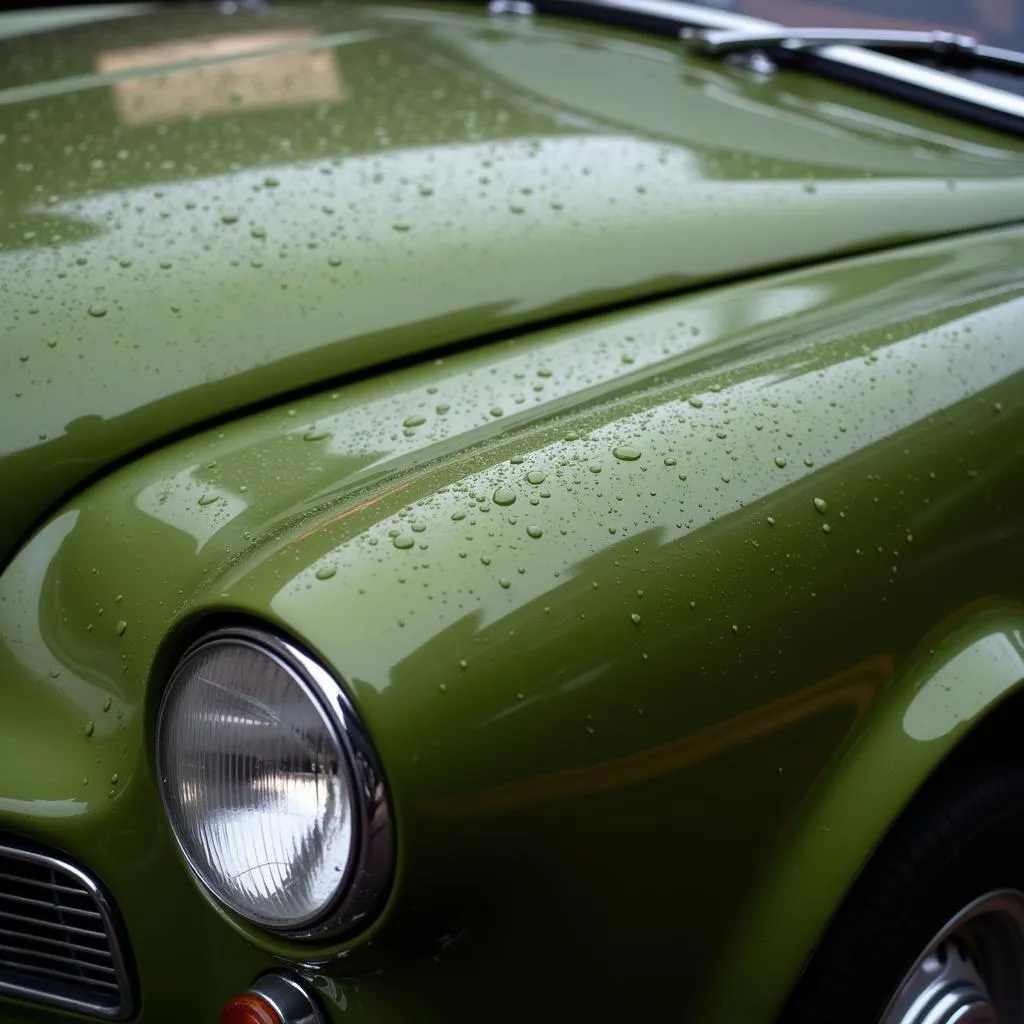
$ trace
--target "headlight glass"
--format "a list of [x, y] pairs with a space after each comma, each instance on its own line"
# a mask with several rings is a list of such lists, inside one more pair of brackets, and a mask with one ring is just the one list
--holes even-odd
[[194, 871], [214, 895], [239, 915], [270, 930], [294, 931], [320, 919], [329, 909], [349, 879], [358, 825], [354, 780], [338, 723], [315, 688], [278, 653], [244, 638], [230, 637], [203, 643], [186, 655], [170, 681], [160, 712], [157, 730], [157, 757], [165, 804], [176, 838]]

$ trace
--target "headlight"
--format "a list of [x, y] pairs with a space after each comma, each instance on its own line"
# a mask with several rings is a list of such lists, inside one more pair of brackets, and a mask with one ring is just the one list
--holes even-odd
[[312, 937], [352, 926], [378, 901], [390, 871], [389, 819], [381, 774], [375, 770], [370, 748], [340, 687], [317, 664], [287, 643], [250, 629], [218, 632], [190, 649], [173, 673], [160, 708], [157, 725], [157, 761], [163, 799], [174, 835], [194, 873], [215, 897], [240, 916], [267, 929], [297, 937]]

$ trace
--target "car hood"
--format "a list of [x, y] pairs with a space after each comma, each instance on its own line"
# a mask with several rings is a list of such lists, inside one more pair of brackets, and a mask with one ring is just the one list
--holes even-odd
[[491, 17], [481, 9], [339, 5], [239, 11], [121, 5], [0, 16], [0, 361], [0, 557], [45, 511], [83, 481], [138, 450], [245, 408], [466, 341], [759, 271], [1019, 219], [1024, 213], [1019, 142], [794, 71], [767, 80], [680, 54], [673, 43], [570, 21]]

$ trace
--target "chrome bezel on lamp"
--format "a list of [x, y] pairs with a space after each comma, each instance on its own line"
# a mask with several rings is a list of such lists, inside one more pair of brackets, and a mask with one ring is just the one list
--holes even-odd
[[[213, 631], [188, 648], [176, 664], [161, 699], [156, 724], [156, 766], [161, 799], [178, 848], [203, 890], [241, 919], [271, 933], [293, 939], [327, 938], [350, 930], [379, 906], [390, 880], [393, 859], [391, 815], [385, 780], [367, 735], [345, 691], [329, 673], [294, 644], [275, 635], [248, 627], [229, 627]], [[256, 920], [236, 906], [210, 883], [191, 855], [167, 799], [163, 733], [162, 728], [168, 699], [183, 671], [195, 657], [216, 647], [245, 647], [275, 662], [317, 706], [327, 720], [344, 761], [352, 796], [352, 845], [346, 869], [330, 902], [312, 919], [290, 926], [274, 926]]]

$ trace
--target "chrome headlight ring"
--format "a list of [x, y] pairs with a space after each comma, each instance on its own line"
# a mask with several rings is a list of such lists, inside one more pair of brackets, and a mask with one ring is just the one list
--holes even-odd
[[248, 922], [292, 940], [327, 938], [351, 931], [380, 906], [392, 875], [393, 825], [385, 780], [368, 737], [344, 690], [327, 671], [293, 644], [273, 634], [249, 627], [228, 627], [211, 632], [189, 648], [178, 663], [163, 694], [157, 718], [156, 757], [160, 791], [175, 840], [198, 881], [217, 901]]

